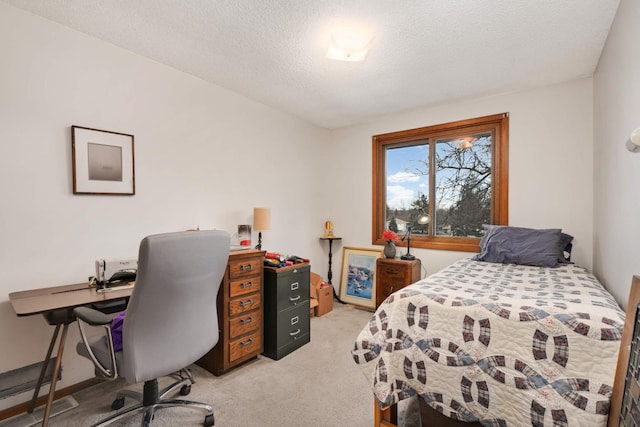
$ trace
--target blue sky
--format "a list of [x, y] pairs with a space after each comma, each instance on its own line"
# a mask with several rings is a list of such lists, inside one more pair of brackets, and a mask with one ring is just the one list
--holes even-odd
[[410, 207], [413, 200], [417, 199], [419, 193], [428, 194], [428, 176], [424, 175], [423, 176], [410, 172], [418, 168], [426, 171], [425, 165], [420, 165], [416, 160], [428, 161], [428, 145], [414, 146], [390, 149], [386, 151], [387, 169], [386, 173], [387, 177], [387, 204], [392, 208], [402, 209]]

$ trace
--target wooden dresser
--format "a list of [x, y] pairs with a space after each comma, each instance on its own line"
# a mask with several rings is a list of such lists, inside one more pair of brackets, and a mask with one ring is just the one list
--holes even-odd
[[406, 260], [382, 258], [378, 258], [376, 262], [376, 308], [392, 293], [408, 285], [420, 280], [421, 276], [421, 263], [419, 259], [411, 260]]
[[264, 251], [248, 249], [231, 252], [225, 274], [218, 294], [217, 303], [218, 326], [220, 335], [219, 340], [215, 347], [195, 363], [216, 375], [220, 375], [248, 360], [256, 357], [263, 351], [263, 265]]
[[264, 355], [277, 361], [310, 341], [310, 267], [308, 262], [291, 266], [278, 268], [264, 267]]

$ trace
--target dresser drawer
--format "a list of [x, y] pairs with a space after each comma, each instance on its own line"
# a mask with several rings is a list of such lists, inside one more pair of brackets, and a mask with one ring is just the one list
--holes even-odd
[[231, 340], [229, 346], [229, 362], [233, 362], [236, 360], [253, 353], [259, 353], [261, 350], [261, 330], [257, 330], [250, 334], [234, 340]]
[[261, 308], [261, 296], [259, 292], [254, 294], [244, 295], [238, 298], [235, 298], [229, 301], [229, 315], [232, 316], [239, 314], [248, 312], [257, 309]]
[[253, 311], [234, 318], [230, 319], [229, 324], [229, 332], [230, 338], [235, 338], [258, 328], [259, 328], [261, 322], [262, 316], [262, 312], [259, 310]]
[[390, 280], [399, 280], [403, 282], [410, 279], [411, 270], [407, 270], [406, 268], [402, 268], [395, 266], [381, 266], [377, 273], [379, 274], [378, 278], [382, 278]]
[[253, 276], [251, 277], [247, 277], [231, 281], [229, 287], [230, 299], [241, 295], [257, 292], [261, 289], [261, 283], [260, 276]]
[[262, 257], [258, 258], [234, 260], [229, 262], [229, 278], [232, 280], [236, 278], [244, 276], [253, 274], [257, 274], [261, 272], [262, 264]]

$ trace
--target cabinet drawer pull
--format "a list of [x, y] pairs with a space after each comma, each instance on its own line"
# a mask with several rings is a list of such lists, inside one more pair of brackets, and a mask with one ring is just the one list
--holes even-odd
[[253, 282], [243, 283], [245, 282], [241, 283], [241, 285], [240, 285], [242, 289], [250, 288], [254, 286]]
[[254, 320], [252, 316], [250, 316], [246, 319], [240, 319], [240, 324], [244, 326], [245, 325], [253, 322], [253, 320]]
[[243, 271], [247, 270], [251, 270], [253, 269], [253, 265], [251, 264], [245, 264], [247, 265], [242, 264], [241, 266], [240, 264], [240, 270]]
[[289, 297], [289, 300], [295, 304], [296, 302], [297, 301], [301, 299], [301, 297], [302, 296], [298, 295], [294, 297]]
[[253, 305], [254, 303], [253, 299], [250, 299], [246, 301], [241, 301], [239, 302], [240, 306], [244, 308], [244, 307]]
[[249, 340], [240, 343], [240, 344], [242, 347], [247, 346], [253, 344], [253, 339], [251, 338], [247, 339]]
[[290, 336], [294, 337], [300, 333], [301, 331], [301, 329], [296, 329], [296, 330], [289, 333]]
[[399, 271], [395, 269], [388, 269], [387, 272], [389, 274], [397, 274]]

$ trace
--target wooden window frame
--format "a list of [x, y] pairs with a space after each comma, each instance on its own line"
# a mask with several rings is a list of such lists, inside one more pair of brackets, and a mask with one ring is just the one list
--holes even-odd
[[[386, 150], [390, 148], [414, 145], [416, 141], [453, 136], [465, 132], [491, 129], [494, 134], [494, 138], [492, 142], [491, 223], [499, 225], [508, 225], [508, 157], [509, 117], [508, 113], [499, 114], [470, 119], [372, 136], [373, 181], [372, 186], [373, 194], [372, 223], [372, 245], [385, 245], [381, 235], [385, 227], [386, 201]], [[411, 237], [412, 248], [416, 248], [474, 252], [478, 252], [480, 238], [440, 236], [434, 236], [431, 232], [429, 236], [414, 234]], [[407, 243], [401, 243], [403, 247]], [[432, 180], [430, 175], [430, 186]]]

